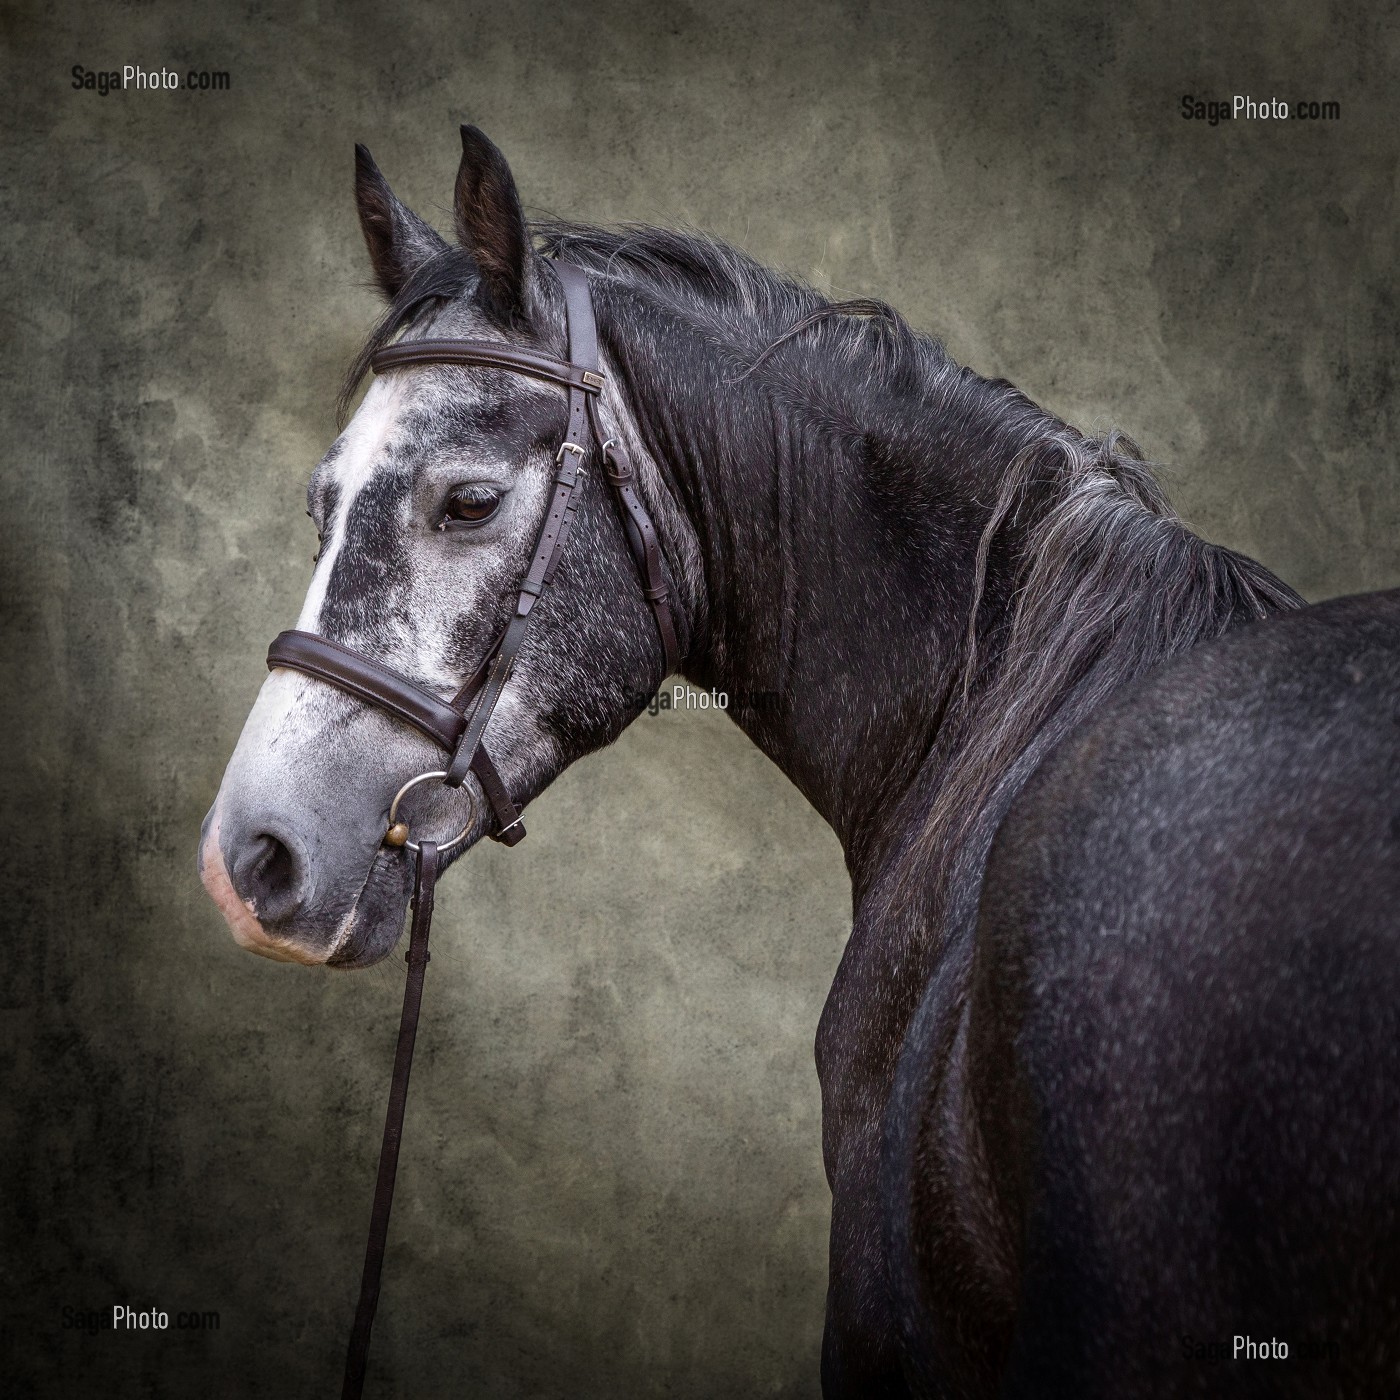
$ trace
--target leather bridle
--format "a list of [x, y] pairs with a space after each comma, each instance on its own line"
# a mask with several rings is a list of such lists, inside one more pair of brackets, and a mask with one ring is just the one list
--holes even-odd
[[475, 673], [446, 701], [379, 662], [337, 642], [304, 631], [283, 631], [270, 646], [266, 664], [300, 670], [381, 708], [419, 730], [451, 755], [445, 768], [418, 775], [403, 786], [392, 801], [385, 845], [408, 848], [416, 857], [407, 982], [359, 1300], [347, 1358], [342, 1400], [355, 1400], [362, 1394], [371, 1328], [376, 1307], [425, 969], [439, 857], [465, 840], [472, 823], [444, 843], [411, 840], [408, 824], [397, 820], [399, 803], [411, 787], [435, 779], [458, 788], [470, 772], [477, 777], [495, 818], [491, 838], [512, 847], [526, 835], [519, 810], [485, 745], [486, 731], [528, 631], [539, 599], [553, 583], [577, 509], [580, 480], [595, 449], [616, 504], [663, 647], [663, 679], [681, 665], [681, 648], [656, 529], [636, 489], [636, 475], [629, 455], [616, 437], [605, 437], [598, 419], [598, 400], [606, 379], [599, 369], [597, 334], [587, 275], [574, 265], [550, 259], [562, 287], [566, 314], [568, 360], [495, 342], [463, 339], [432, 339], [397, 343], [376, 352], [369, 363], [376, 374], [423, 364], [460, 364], [507, 370], [561, 386], [568, 391], [568, 428], [557, 454], [554, 488], [512, 616]]
[[512, 846], [525, 835], [520, 814], [484, 744], [484, 736], [531, 623], [536, 601], [553, 582], [577, 508], [576, 492], [591, 450], [597, 447], [605, 478], [611, 487], [641, 579], [643, 595], [653, 612], [664, 652], [663, 679], [680, 665], [680, 647], [656, 529], [636, 490], [636, 477], [629, 455], [616, 438], [603, 436], [596, 403], [606, 381], [598, 366], [597, 334], [586, 273], [571, 264], [553, 261], [565, 299], [569, 360], [489, 341], [436, 339], [396, 343], [377, 352], [369, 362], [376, 374], [421, 364], [461, 364], [508, 370], [562, 386], [569, 392], [567, 435], [557, 451], [553, 493], [511, 619], [476, 671], [447, 702], [373, 659], [333, 641], [303, 631], [284, 631], [271, 643], [267, 666], [295, 668], [335, 685], [407, 722], [452, 754], [442, 777], [448, 787], [460, 786], [469, 771], [477, 776], [496, 819], [492, 838]]

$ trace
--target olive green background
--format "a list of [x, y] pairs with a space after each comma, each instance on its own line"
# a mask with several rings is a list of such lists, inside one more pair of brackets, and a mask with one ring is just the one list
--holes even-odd
[[[1397, 40], [1394, 5], [1191, 5], [1152, 21], [1061, 5], [643, 3], [158, 6], [78, 2], [6, 6], [3, 123], [3, 777], [10, 831], [3, 896], [3, 1350], [7, 1393], [49, 1396], [332, 1395], [354, 1298], [396, 1021], [402, 963], [340, 976], [271, 963], [237, 950], [193, 873], [197, 830], [262, 677], [265, 642], [296, 616], [315, 539], [302, 514], [304, 480], [330, 439], [337, 378], [376, 311], [351, 200], [352, 142], [366, 140], [402, 196], [445, 228], [461, 120], [480, 124], [510, 156], [527, 206], [576, 218], [695, 224], [842, 295], [882, 295], [982, 372], [1005, 375], [1082, 427], [1122, 426], [1172, 470], [1173, 497], [1201, 532], [1256, 554], [1313, 597], [1400, 583], [1400, 479], [1395, 456]], [[828, 1214], [811, 1037], [849, 922], [849, 892], [838, 843], [727, 719], [674, 714], [642, 718], [613, 750], [570, 771], [531, 809], [531, 839], [515, 852], [487, 845], [454, 870], [443, 891], [370, 1384], [376, 1396], [810, 1396], [816, 1391]], [[1182, 93], [1340, 100], [1341, 122], [1208, 125], [1179, 117]], [[229, 71], [230, 92], [75, 93], [69, 70], [133, 64]], [[64, 1308], [217, 1309], [219, 1331], [95, 1336], [63, 1327]]]

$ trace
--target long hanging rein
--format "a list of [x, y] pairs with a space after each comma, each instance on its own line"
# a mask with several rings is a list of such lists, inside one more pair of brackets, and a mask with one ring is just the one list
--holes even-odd
[[419, 364], [464, 364], [503, 369], [562, 385], [569, 393], [569, 429], [557, 453], [554, 489], [512, 617], [480, 667], [449, 702], [349, 647], [303, 631], [283, 631], [270, 646], [266, 664], [302, 671], [384, 709], [430, 737], [452, 756], [445, 769], [422, 773], [403, 785], [391, 803], [385, 844], [414, 854], [415, 870], [407, 977], [358, 1303], [346, 1358], [341, 1400], [359, 1400], [363, 1392], [371, 1332], [377, 1304], [426, 967], [435, 889], [441, 858], [465, 841], [473, 822], [445, 842], [413, 841], [408, 825], [399, 819], [399, 805], [411, 788], [434, 779], [458, 788], [469, 773], [476, 775], [493, 813], [492, 839], [512, 847], [526, 835], [520, 813], [484, 744], [485, 732], [529, 628], [535, 604], [554, 579], [577, 508], [576, 493], [585, 460], [596, 447], [640, 575], [643, 595], [653, 612], [664, 655], [663, 678], [677, 670], [682, 656], [656, 529], [637, 492], [634, 468], [622, 444], [602, 435], [596, 402], [606, 380], [598, 367], [597, 334], [587, 275], [574, 265], [552, 261], [563, 289], [567, 324], [568, 360], [492, 342], [460, 339], [401, 342], [376, 352], [370, 363], [376, 373]]

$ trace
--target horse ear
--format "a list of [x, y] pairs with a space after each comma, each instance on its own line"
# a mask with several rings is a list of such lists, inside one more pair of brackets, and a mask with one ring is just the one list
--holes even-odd
[[461, 129], [463, 152], [456, 182], [454, 204], [457, 236], [477, 265], [481, 280], [480, 298], [486, 311], [505, 326], [523, 319], [529, 239], [517, 190], [506, 159], [494, 144], [476, 127], [464, 124]]
[[356, 200], [362, 230], [377, 280], [386, 297], [392, 301], [420, 265], [449, 246], [439, 235], [397, 199], [366, 147], [356, 144]]

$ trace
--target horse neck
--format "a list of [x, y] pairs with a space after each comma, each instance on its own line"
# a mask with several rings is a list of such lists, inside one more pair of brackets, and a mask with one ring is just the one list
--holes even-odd
[[787, 327], [669, 313], [665, 304], [615, 290], [604, 299], [603, 332], [622, 377], [639, 436], [677, 507], [671, 523], [701, 563], [686, 600], [694, 629], [685, 675], [734, 697], [733, 717], [808, 797], [841, 838], [857, 886], [913, 825], [909, 867], [950, 869], [976, 818], [1052, 727], [1074, 722], [1159, 661], [1246, 621], [1299, 605], [1298, 596], [1253, 561], [1199, 539], [1175, 515], [1129, 442], [1083, 438], [1008, 385], [963, 370], [905, 328], [794, 338], [767, 360], [763, 352]]
[[[717, 346], [714, 335], [613, 294], [600, 299], [600, 328], [624, 387], [637, 433], [676, 508], [662, 530], [689, 543], [700, 567], [688, 586], [692, 640], [684, 671], [692, 683], [728, 694], [730, 715], [806, 796], [841, 838], [852, 873], [883, 841], [937, 733], [966, 624], [977, 541], [987, 513], [954, 481], [936, 481], [924, 463], [887, 450], [902, 424], [878, 421], [879, 404], [865, 416], [851, 385], [854, 368], [801, 359], [786, 368], [803, 379], [804, 402], [795, 404], [783, 391], [783, 367], [745, 376], [745, 361]], [[827, 375], [842, 421], [823, 421], [806, 407], [821, 398]], [[933, 387], [916, 414], [938, 415]]]

